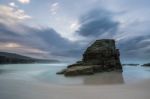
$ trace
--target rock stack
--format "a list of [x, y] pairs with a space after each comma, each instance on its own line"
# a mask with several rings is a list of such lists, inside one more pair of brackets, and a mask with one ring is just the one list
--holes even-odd
[[87, 48], [83, 55], [83, 57], [82, 61], [79, 61], [74, 64], [68, 66], [67, 69], [65, 69], [57, 73], [58, 74], [64, 74], [66, 76], [71, 76], [82, 75], [86, 75], [93, 74], [97, 72], [103, 72], [108, 71], [121, 70], [122, 72], [122, 67], [121, 65], [119, 55], [120, 57], [119, 49], [116, 49], [115, 42], [115, 40], [111, 39], [103, 39], [99, 40], [96, 40], [91, 46]]

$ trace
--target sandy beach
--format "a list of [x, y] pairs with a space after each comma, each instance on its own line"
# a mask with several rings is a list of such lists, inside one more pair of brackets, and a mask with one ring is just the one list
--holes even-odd
[[[57, 69], [54, 68], [61, 68], [59, 67], [48, 64], [31, 64], [25, 65], [19, 64], [17, 65], [9, 65], [1, 66], [1, 70], [3, 71], [0, 75], [0, 99], [149, 99], [150, 97], [150, 93], [149, 95], [150, 89], [150, 77], [149, 68], [143, 67], [136, 67], [130, 66], [124, 67], [124, 71], [122, 75], [121, 75], [117, 73], [100, 73], [92, 76], [82, 77], [76, 77], [66, 78], [60, 75], [55, 74]], [[84, 83], [79, 83], [81, 81]], [[44, 80], [49, 80], [47, 81]]]
[[91, 85], [93, 86], [87, 85], [76, 86], [74, 85], [70, 86], [60, 85], [55, 85], [40, 83], [34, 83], [26, 81], [20, 80], [21, 81], [16, 80], [4, 79], [0, 81], [0, 90], [1, 88], [0, 95], [0, 99], [149, 99], [150, 97], [150, 93], [149, 95], [150, 89], [150, 85], [149, 87], [150, 81], [150, 80], [147, 80], [139, 82], [135, 84], [116, 85]]

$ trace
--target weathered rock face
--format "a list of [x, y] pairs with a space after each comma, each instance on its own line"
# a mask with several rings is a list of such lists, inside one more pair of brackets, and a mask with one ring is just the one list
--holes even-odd
[[78, 61], [77, 63], [70, 65], [69, 65], [67, 69], [63, 70], [63, 72], [59, 72], [59, 74], [65, 74], [66, 76], [81, 75], [94, 74], [96, 72], [110, 71], [117, 70], [122, 70], [122, 68], [119, 57], [120, 55], [119, 51], [120, 50], [116, 49], [115, 42], [113, 39], [103, 39], [99, 40], [96, 40], [91, 46], [87, 48], [83, 55], [83, 57], [82, 61]]
[[146, 64], [141, 65], [144, 66], [150, 67], [150, 63], [146, 63]]

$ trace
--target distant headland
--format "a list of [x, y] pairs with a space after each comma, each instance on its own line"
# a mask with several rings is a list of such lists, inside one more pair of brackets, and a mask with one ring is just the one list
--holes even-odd
[[2, 52], [0, 52], [0, 64], [12, 64], [27, 63], [47, 63], [51, 62], [50, 63], [54, 62], [58, 62], [60, 61], [54, 60], [42, 59], [38, 59], [25, 56], [14, 53]]

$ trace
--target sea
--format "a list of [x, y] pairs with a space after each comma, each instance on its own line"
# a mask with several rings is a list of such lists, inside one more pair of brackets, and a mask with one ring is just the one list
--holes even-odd
[[138, 65], [139, 66], [134, 66], [126, 65], [128, 66], [123, 66], [123, 72], [107, 72], [97, 73], [93, 75], [84, 76], [66, 77], [63, 75], [57, 75], [56, 73], [61, 70], [65, 68], [70, 63], [65, 63], [51, 64], [45, 63], [47, 64], [12, 64], [0, 65], [0, 82], [4, 79], [14, 80], [18, 80], [34, 82], [40, 82], [49, 84], [60, 85], [100, 85], [119, 84], [129, 84], [138, 82], [143, 80], [150, 79], [150, 67], [145, 67]]

